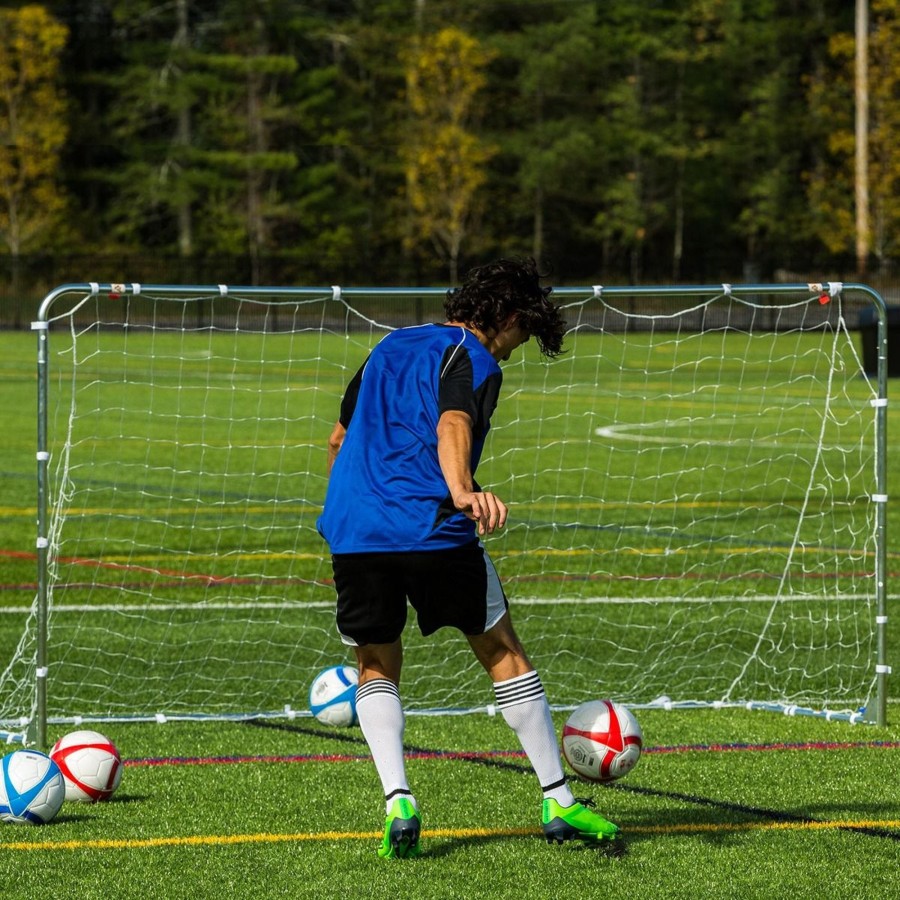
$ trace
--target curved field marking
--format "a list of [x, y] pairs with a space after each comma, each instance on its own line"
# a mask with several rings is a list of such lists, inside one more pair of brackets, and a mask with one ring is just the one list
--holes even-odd
[[[820, 445], [813, 443], [789, 443], [773, 440], [760, 440], [749, 436], [745, 438], [731, 439], [697, 438], [682, 438], [643, 433], [644, 430], [664, 428], [668, 424], [681, 424], [677, 421], [673, 423], [663, 422], [617, 424], [595, 428], [594, 435], [613, 441], [626, 441], [636, 443], [667, 445], [677, 447], [690, 446], [747, 447], [783, 450], [818, 450]], [[714, 420], [705, 424], [719, 426], [733, 426], [736, 422], [725, 420]], [[692, 420], [682, 420], [688, 424]]]

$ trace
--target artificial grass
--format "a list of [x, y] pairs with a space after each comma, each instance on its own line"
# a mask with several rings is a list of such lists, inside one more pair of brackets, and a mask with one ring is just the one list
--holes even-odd
[[[434, 757], [418, 755], [409, 762], [409, 776], [424, 814], [423, 857], [410, 861], [382, 861], [375, 854], [383, 811], [379, 785], [358, 729], [333, 731], [301, 718], [272, 729], [237, 723], [184, 723], [103, 726], [128, 760], [121, 787], [111, 803], [92, 805], [65, 804], [57, 820], [41, 828], [5, 826], [0, 829], [0, 879], [22, 892], [65, 898], [215, 898], [247, 893], [257, 897], [478, 898], [596, 896], [609, 892], [650, 897], [820, 897], [826, 882], [828, 896], [894, 897], [900, 822], [900, 803], [895, 778], [900, 731], [736, 710], [642, 711], [647, 749], [638, 767], [616, 786], [575, 785], [625, 830], [625, 853], [619, 856], [581, 845], [547, 846], [539, 831], [540, 792], [525, 760], [515, 757], [441, 758], [439, 751], [515, 751], [515, 739], [502, 720], [485, 716], [408, 718], [407, 744], [436, 751]], [[278, 759], [311, 755], [333, 757], [316, 761]], [[43, 849], [12, 849], [22, 844], [47, 844]]]

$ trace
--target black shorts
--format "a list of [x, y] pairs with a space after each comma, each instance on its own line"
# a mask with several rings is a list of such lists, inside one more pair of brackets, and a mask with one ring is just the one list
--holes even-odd
[[469, 544], [455, 549], [417, 552], [340, 554], [332, 556], [335, 586], [337, 591], [337, 629], [344, 643], [352, 646], [391, 643], [400, 637], [407, 619], [407, 599], [415, 610], [420, 631], [426, 636], [445, 626], [455, 627], [467, 635], [482, 634], [498, 622], [509, 606], [493, 564], [480, 541], [476, 540]]

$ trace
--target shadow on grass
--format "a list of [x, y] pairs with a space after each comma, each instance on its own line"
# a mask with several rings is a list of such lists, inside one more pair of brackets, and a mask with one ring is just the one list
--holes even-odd
[[884, 817], [893, 808], [888, 805], [866, 804], [827, 806], [809, 806], [799, 810], [771, 808], [691, 794], [661, 790], [635, 785], [616, 784], [607, 786], [613, 790], [684, 803], [694, 808], [690, 810], [672, 810], [646, 811], [643, 823], [632, 820], [629, 824], [636, 829], [644, 829], [644, 835], [638, 834], [633, 838], [653, 838], [654, 833], [675, 833], [688, 834], [712, 842], [731, 842], [753, 828], [779, 825], [786, 826], [830, 828], [836, 831], [847, 831], [900, 842], [900, 832], [873, 824], [858, 825], [851, 822], [833, 821], [826, 815], [824, 819], [813, 815], [816, 811], [835, 812], [843, 817], [857, 809], [870, 820]]
[[[685, 804], [690, 810], [681, 808], [647, 811], [645, 823], [633, 821], [622, 823], [626, 838], [630, 843], [657, 839], [661, 835], [681, 834], [716, 843], [734, 842], [761, 820], [768, 823], [795, 824], [799, 826], [821, 826], [823, 821], [810, 815], [816, 806], [797, 811], [770, 808], [701, 795], [658, 789], [620, 782], [602, 786], [576, 777], [569, 777], [574, 792], [578, 797], [580, 785], [592, 790], [616, 791]], [[303, 725], [274, 723], [263, 720], [247, 720], [247, 725], [313, 735], [323, 738], [364, 745], [365, 741], [360, 737]], [[475, 756], [462, 761], [476, 766], [534, 776], [531, 766], [507, 760], [488, 757]], [[900, 842], [900, 833], [873, 825], [860, 826], [849, 823], [831, 825], [836, 830], [847, 831]], [[864, 811], [872, 818], [881, 818], [894, 807], [866, 804]], [[451, 844], [510, 839], [508, 834], [451, 840]], [[405, 751], [438, 754], [435, 749], [406, 744]], [[854, 808], [842, 803], [833, 811], [846, 814]], [[629, 833], [628, 825], [641, 831]]]
[[[423, 857], [432, 859], [451, 856], [473, 846], [484, 847], [512, 840], [547, 844], [538, 834], [514, 835], [499, 833], [495, 834], [461, 837], [438, 837], [430, 838], [426, 835], [427, 844], [424, 846]], [[619, 839], [612, 841], [605, 841], [599, 844], [589, 844], [576, 840], [566, 842], [561, 845], [547, 845], [547, 852], [570, 853], [592, 853], [601, 858], [617, 859], [627, 855], [629, 849], [625, 840]]]
[[42, 827], [51, 827], [57, 825], [92, 821], [95, 817], [90, 812], [100, 806], [106, 806], [122, 804], [142, 803], [151, 798], [145, 795], [128, 794], [116, 795], [110, 798], [96, 803], [82, 802], [68, 802], [59, 813], [52, 820]]
[[46, 829], [52, 829], [60, 825], [66, 825], [92, 821], [93, 817], [82, 813], [60, 812], [51, 820], [45, 823], [40, 826], [42, 832]]

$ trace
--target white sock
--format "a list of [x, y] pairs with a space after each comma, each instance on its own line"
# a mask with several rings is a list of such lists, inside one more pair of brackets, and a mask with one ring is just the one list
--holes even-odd
[[493, 684], [498, 706], [506, 722], [515, 732], [537, 776], [545, 798], [552, 798], [565, 808], [575, 802], [564, 773], [549, 705], [539, 677], [535, 670], [515, 678]]
[[415, 807], [416, 802], [410, 791], [406, 776], [403, 743], [405, 719], [398, 689], [394, 683], [387, 679], [375, 679], [366, 682], [357, 689], [356, 702], [357, 714], [362, 731], [370, 749], [386, 798], [386, 812], [389, 812], [394, 797], [399, 794], [407, 795]]

